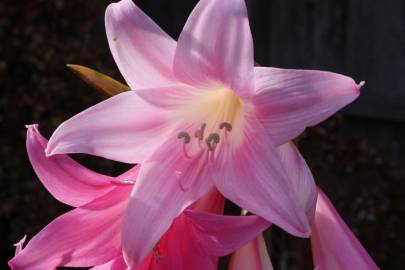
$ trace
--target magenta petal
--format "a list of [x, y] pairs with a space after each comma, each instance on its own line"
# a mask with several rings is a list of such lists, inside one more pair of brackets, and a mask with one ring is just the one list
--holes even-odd
[[167, 130], [170, 126], [164, 125], [168, 122], [165, 115], [165, 112], [143, 100], [133, 91], [129, 91], [110, 98], [80, 113], [61, 124], [54, 133], [49, 141], [46, 151], [47, 155], [51, 155], [65, 153], [85, 153], [119, 161], [130, 163], [143, 163], [149, 156], [167, 137]]
[[[125, 262], [122, 255], [121, 255], [107, 263], [91, 268], [91, 270], [127, 270], [128, 268], [128, 267]], [[140, 270], [142, 269], [138, 269], [136, 270]]]
[[186, 210], [185, 213], [193, 226], [195, 233], [195, 241], [201, 245], [207, 254], [218, 256], [224, 256], [229, 254], [242, 246], [250, 240], [254, 238], [271, 225], [269, 222], [257, 216], [227, 216], [190, 210]]
[[277, 151], [280, 157], [282, 163], [288, 175], [288, 179], [291, 181], [295, 194], [295, 198], [299, 204], [305, 212], [309, 221], [310, 221], [314, 218], [317, 199], [317, 192], [315, 182], [313, 178], [312, 174], [304, 159], [300, 154], [294, 143], [291, 142], [277, 147]]
[[173, 84], [173, 80], [172, 68], [176, 42], [135, 5], [132, 0], [123, 0], [119, 2], [111, 4], [106, 10], [105, 21], [107, 36], [110, 48], [114, 58], [122, 74], [129, 85], [133, 89], [154, 87]]
[[372, 259], [341, 218], [330, 201], [322, 191], [318, 189], [318, 197], [315, 217], [312, 228], [311, 244], [312, 246], [314, 262], [314, 266], [321, 270], [333, 269], [346, 270], [350, 270], [354, 269], [359, 270], [364, 270], [379, 269]]
[[241, 95], [249, 94], [249, 91], [253, 85], [253, 45], [246, 8], [244, 0], [201, 0], [194, 9], [189, 18], [179, 38], [175, 56], [174, 69], [175, 74], [180, 80], [190, 84], [205, 84], [213, 80], [218, 81], [232, 88]]
[[223, 214], [224, 210], [225, 200], [224, 196], [215, 188], [211, 188], [211, 190], [209, 191], [203, 196], [190, 206], [189, 209], [196, 211], [204, 212], [208, 212], [216, 214]]
[[196, 239], [192, 224], [190, 224], [190, 220], [182, 213], [180, 216], [176, 218], [171, 226], [158, 242], [153, 251], [142, 263], [136, 270], [191, 270], [217, 270], [217, 257], [208, 255], [201, 247], [200, 244]]
[[180, 214], [184, 209], [205, 194], [213, 185], [213, 181], [209, 176], [206, 169], [206, 160], [204, 157], [191, 159], [185, 156], [182, 150], [182, 141], [175, 138], [174, 142], [170, 141], [166, 143], [167, 147], [157, 154], [160, 160], [143, 164], [138, 178], [133, 190], [127, 212], [125, 218], [123, 232], [123, 246], [126, 263], [133, 267], [138, 266], [139, 264], [153, 248], [163, 234], [170, 226], [174, 218]]
[[234, 202], [244, 209], [264, 218], [294, 235], [302, 237], [308, 237], [310, 233], [310, 228], [309, 221], [305, 212], [305, 208], [300, 204], [292, 182], [288, 177], [276, 149], [271, 143], [257, 119], [251, 116], [246, 117], [246, 126], [244, 131], [245, 137], [240, 146], [230, 151], [224, 151], [215, 172], [214, 178], [219, 191], [226, 197]]
[[117, 187], [115, 190], [96, 200], [86, 205], [71, 211], [57, 218], [31, 239], [25, 248], [8, 263], [14, 269], [53, 269], [58, 266], [84, 267], [103, 264], [111, 260], [120, 254], [121, 250], [121, 241], [122, 213], [126, 206], [128, 197], [131, 187]]
[[306, 127], [315, 125], [329, 117], [334, 113], [357, 98], [359, 94], [360, 85], [358, 85], [350, 78], [339, 74], [328, 72], [312, 70], [295, 70], [260, 67], [255, 67], [255, 73], [256, 93], [253, 101], [256, 106], [257, 116], [276, 145], [281, 145], [293, 139], [302, 132]]
[[114, 187], [110, 181], [114, 178], [96, 173], [82, 166], [68, 156], [62, 155], [47, 158], [44, 151], [48, 141], [39, 133], [37, 125], [29, 125], [27, 131], [27, 138], [26, 145], [29, 158], [32, 165], [38, 177], [47, 190], [58, 200], [64, 203], [75, 207], [83, 205], [111, 191]]
[[251, 241], [241, 248], [234, 253], [231, 258], [230, 264], [227, 270], [273, 270], [273, 268], [269, 255], [267, 251], [266, 245], [262, 235]]

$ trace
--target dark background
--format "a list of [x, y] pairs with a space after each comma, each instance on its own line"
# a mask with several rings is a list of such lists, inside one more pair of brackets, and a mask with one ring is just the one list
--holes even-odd
[[[403, 269], [405, 244], [405, 165], [405, 92], [403, 87], [405, 70], [405, 3], [401, 0], [381, 1], [359, 0], [248, 0], [252, 30], [254, 35], [256, 60], [262, 65], [289, 68], [322, 69], [342, 73], [366, 82], [360, 99], [346, 109], [317, 127], [309, 129], [301, 136], [300, 147], [319, 184], [327, 193], [344, 219], [382, 269]], [[25, 152], [25, 124], [39, 123], [41, 132], [48, 137], [61, 122], [103, 99], [66, 69], [65, 64], [74, 63], [91, 67], [122, 80], [110, 54], [104, 32], [104, 9], [110, 1], [90, 0], [42, 0], [20, 1], [2, 0], [0, 4], [0, 72], [1, 100], [0, 111], [1, 134], [0, 205], [0, 262], [6, 262], [14, 253], [13, 245], [26, 233], [30, 238], [55, 217], [68, 209], [52, 198], [39, 183], [30, 165]], [[311, 269], [311, 254], [308, 240], [298, 240], [276, 229], [271, 233], [272, 243], [270, 251], [275, 269]], [[176, 39], [196, 1], [146, 0], [136, 2], [164, 29]], [[112, 175], [118, 174], [126, 166], [101, 159], [77, 156], [93, 169]]]

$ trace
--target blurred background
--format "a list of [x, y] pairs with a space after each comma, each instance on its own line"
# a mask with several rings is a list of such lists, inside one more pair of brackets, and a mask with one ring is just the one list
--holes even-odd
[[[300, 148], [318, 183], [328, 195], [344, 219], [380, 267], [384, 269], [403, 269], [405, 262], [405, 154], [405, 2], [401, 0], [374, 1], [364, 0], [261, 0], [247, 0], [255, 46], [255, 58], [260, 65], [287, 68], [321, 69], [345, 74], [366, 83], [359, 100], [321, 125], [307, 130], [300, 138]], [[37, 179], [30, 165], [25, 150], [25, 124], [38, 123], [43, 134], [48, 137], [61, 122], [88, 107], [102, 100], [101, 96], [77, 78], [64, 65], [68, 63], [81, 64], [98, 70], [123, 81], [110, 54], [104, 31], [104, 10], [111, 1], [97, 0], [40, 0], [22, 1], [2, 0], [0, 5], [0, 84], [2, 91], [0, 106], [1, 139], [0, 198], [0, 262], [4, 263], [14, 255], [13, 245], [25, 234], [30, 238], [55, 217], [68, 209], [50, 196]], [[270, 251], [275, 269], [312, 269], [309, 241], [292, 237], [275, 228], [271, 234]], [[196, 0], [145, 0], [135, 2], [173, 37], [177, 38]], [[79, 160], [97, 171], [115, 176], [125, 169], [126, 165], [95, 158], [75, 156]]]

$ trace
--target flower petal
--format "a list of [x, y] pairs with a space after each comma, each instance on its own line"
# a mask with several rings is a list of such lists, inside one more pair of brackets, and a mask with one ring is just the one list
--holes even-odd
[[269, 255], [267, 251], [266, 245], [262, 235], [251, 241], [241, 248], [234, 253], [231, 258], [230, 264], [227, 270], [247, 270], [245, 269], [254, 270], [273, 270], [273, 268]]
[[336, 269], [347, 270], [351, 269], [362, 270], [379, 269], [372, 259], [367, 253], [360, 243], [341, 218], [330, 201], [322, 191], [318, 188], [318, 197], [315, 217], [312, 228], [311, 244], [313, 252], [314, 264], [319, 269]]
[[170, 227], [155, 246], [153, 252], [144, 260], [140, 266], [135, 269], [140, 270], [148, 270], [152, 269], [157, 270], [187, 270], [191, 269], [196, 270], [217, 270], [217, 257], [209, 255], [201, 248], [200, 243], [194, 237], [195, 234], [189, 219], [183, 214], [182, 214], [175, 219]]
[[15, 249], [15, 255], [17, 255], [23, 250], [23, 246], [27, 238], [27, 235], [24, 235], [22, 239], [18, 242], [15, 245], [14, 243]]
[[[140, 270], [148, 270], [152, 269], [157, 270], [187, 270], [191, 269], [196, 270], [217, 270], [217, 257], [207, 254], [200, 244], [199, 238], [195, 236], [195, 231], [192, 223], [188, 217], [183, 213], [175, 218], [171, 226], [161, 238], [147, 258], [143, 260], [140, 266], [135, 269]], [[189, 207], [201, 211], [208, 211], [218, 213], [223, 213], [224, 198], [215, 188], [211, 188], [206, 194]]]
[[161, 108], [170, 109], [175, 109], [181, 106], [187, 105], [191, 101], [201, 96], [201, 91], [190, 86], [177, 84], [170, 86], [157, 88], [139, 89], [135, 92], [146, 101], [153, 105]]
[[239, 248], [249, 241], [254, 238], [271, 225], [269, 222], [257, 216], [227, 216], [190, 210], [184, 212], [193, 226], [195, 241], [201, 245], [207, 254], [218, 256], [225, 256]]
[[110, 48], [116, 63], [129, 86], [133, 89], [163, 86], [172, 84], [175, 80], [173, 75], [172, 68], [176, 42], [135, 5], [132, 0], [123, 0], [116, 3], [110, 4], [106, 10], [105, 21], [107, 36]]
[[351, 78], [335, 73], [312, 70], [292, 70], [262, 67], [255, 67], [255, 73], [256, 93], [253, 99], [257, 112], [257, 116], [264, 126], [276, 145], [281, 145], [293, 139], [301, 133], [306, 127], [315, 125], [324, 120], [340, 109], [353, 101], [358, 97], [361, 84], [357, 85]]
[[52, 136], [46, 149], [46, 155], [51, 155], [65, 153], [86, 153], [128, 163], [143, 163], [149, 156], [167, 137], [167, 131], [170, 126], [165, 124], [166, 120], [165, 112], [151, 105], [138, 96], [134, 91], [129, 91], [110, 98], [80, 113], [61, 124]]
[[244, 0], [201, 0], [194, 9], [189, 18], [179, 38], [174, 61], [174, 70], [175, 74], [180, 80], [193, 85], [198, 84], [206, 84], [213, 80], [221, 82], [235, 90], [241, 95], [247, 94], [253, 85], [253, 43], [248, 20], [246, 7]]
[[254, 116], [248, 115], [245, 120], [246, 124], [244, 132], [245, 137], [238, 147], [221, 147], [225, 150], [221, 153], [222, 157], [217, 162], [218, 166], [215, 170], [216, 175], [214, 177], [217, 187], [222, 194], [242, 208], [262, 217], [292, 234], [301, 237], [308, 237], [310, 233], [310, 228], [309, 221], [305, 213], [304, 208], [296, 197], [294, 187], [285, 170], [276, 149], [266, 135], [263, 128]]
[[218, 214], [223, 214], [225, 202], [225, 199], [221, 193], [214, 187], [198, 200], [189, 207], [189, 209], [191, 209], [195, 211], [208, 212]]
[[209, 176], [206, 160], [205, 156], [190, 158], [186, 157], [183, 152], [182, 147], [183, 142], [175, 137], [176, 141], [169, 141], [165, 143], [167, 147], [161, 149], [157, 154], [156, 160], [152, 162], [142, 164], [140, 174], [134, 187], [128, 209], [125, 218], [123, 232], [123, 241], [124, 257], [128, 265], [134, 267], [138, 265], [152, 249], [166, 230], [169, 228], [174, 218], [180, 214], [185, 208], [204, 195], [209, 189], [213, 187], [213, 182]]
[[[128, 267], [125, 262], [122, 255], [121, 255], [109, 262], [95, 267], [91, 268], [91, 270], [127, 270], [128, 268]], [[143, 270], [141, 269], [136, 269], [139, 270]]]
[[86, 168], [67, 156], [63, 155], [58, 155], [53, 157], [47, 158], [44, 151], [48, 141], [38, 132], [38, 125], [29, 125], [27, 131], [27, 136], [26, 145], [29, 158], [34, 170], [41, 182], [45, 187], [55, 198], [61, 202], [76, 207], [86, 204], [97, 198], [102, 196], [111, 191], [115, 187], [110, 183], [114, 178], [94, 172]]
[[291, 182], [294, 189], [295, 194], [295, 198], [306, 213], [308, 220], [312, 221], [314, 217], [317, 199], [317, 192], [315, 182], [313, 178], [312, 174], [307, 165], [304, 159], [300, 154], [298, 150], [292, 142], [277, 147], [277, 151], [281, 159], [281, 161], [288, 175], [288, 178]]
[[8, 263], [13, 269], [53, 269], [58, 266], [85, 267], [106, 263], [116, 257], [121, 251], [121, 241], [122, 213], [126, 206], [131, 187], [117, 187], [115, 190], [87, 205], [71, 211], [57, 218], [48, 225], [40, 232], [35, 236], [31, 240], [23, 250]]

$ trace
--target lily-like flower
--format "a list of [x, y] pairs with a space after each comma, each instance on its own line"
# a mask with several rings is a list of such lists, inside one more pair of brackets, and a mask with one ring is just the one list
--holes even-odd
[[[318, 194], [315, 215], [312, 226], [311, 245], [313, 258], [314, 270], [376, 270], [380, 269], [373, 260], [339, 215], [326, 195], [318, 188]], [[231, 261], [231, 270], [254, 269], [273, 269], [265, 244], [260, 236], [255, 240], [253, 240], [235, 252]], [[295, 178], [300, 182], [306, 180]]]
[[[8, 263], [13, 270], [25, 270], [54, 269], [58, 266], [83, 267], [96, 266], [92, 269], [128, 269], [122, 255], [122, 221], [133, 185], [141, 166], [136, 166], [117, 178], [102, 175], [87, 169], [65, 155], [46, 158], [44, 151], [47, 141], [40, 134], [36, 125], [30, 125], [27, 132], [27, 151], [33, 167], [42, 183], [55, 198], [64, 203], [77, 208], [57, 218], [30, 240], [27, 246], [23, 248], [24, 238], [16, 246], [16, 256]], [[177, 218], [137, 270], [182, 269], [194, 269], [215, 270], [218, 256], [227, 255], [255, 237], [271, 224], [256, 216], [238, 217], [218, 215], [223, 212], [224, 197], [213, 188]], [[135, 222], [132, 228], [137, 228]]]
[[311, 242], [313, 255], [314, 265], [316, 269], [323, 270], [349, 270], [353, 269], [360, 270], [377, 270], [379, 268], [339, 215], [326, 195], [318, 188], [318, 197], [315, 216], [312, 228]]
[[[142, 164], [137, 182], [132, 192], [124, 222], [124, 243], [125, 259], [131, 266], [138, 265], [170, 226], [174, 218], [214, 186], [223, 194], [241, 207], [279, 226], [297, 236], [307, 237], [310, 233], [310, 221], [296, 194], [276, 147], [288, 142], [299, 134], [308, 126], [315, 125], [358, 97], [360, 87], [351, 78], [331, 72], [254, 67], [252, 38], [244, 0], [201, 0], [190, 15], [177, 43], [149, 18], [130, 0], [123, 0], [108, 6], [106, 13], [106, 30], [111, 51], [122, 74], [132, 90], [115, 96], [88, 109], [65, 122], [56, 130], [49, 142], [46, 152], [48, 156], [65, 153], [86, 153], [124, 162]], [[317, 197], [314, 185], [311, 193], [303, 193], [312, 198]]]

